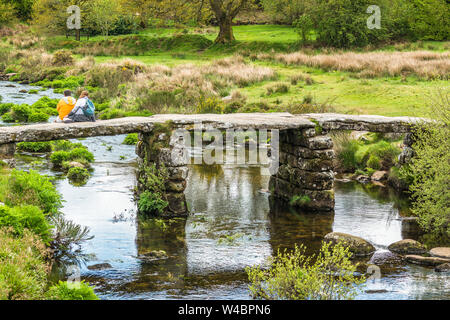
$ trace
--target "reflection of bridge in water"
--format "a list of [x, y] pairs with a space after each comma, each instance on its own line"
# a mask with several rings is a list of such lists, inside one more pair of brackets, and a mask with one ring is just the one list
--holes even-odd
[[[223, 115], [209, 114], [186, 115], [174, 114], [166, 114], [149, 117], [135, 117], [85, 123], [61, 124], [54, 123], [7, 127], [0, 128], [0, 155], [5, 158], [14, 154], [16, 142], [30, 142], [112, 135], [139, 132], [139, 140], [136, 151], [140, 158], [146, 163], [164, 164], [168, 170], [167, 197], [169, 205], [166, 216], [182, 216], [188, 213], [184, 192], [189, 169], [188, 164], [189, 159], [185, 156], [186, 138], [180, 133], [180, 129], [192, 131], [198, 128], [203, 131], [214, 130], [272, 130], [271, 159], [278, 164], [270, 179], [269, 190], [276, 197], [289, 201], [293, 199], [307, 199], [307, 201], [297, 201], [297, 205], [311, 210], [329, 211], [334, 209], [334, 175], [332, 163], [334, 155], [333, 142], [327, 134], [333, 130], [354, 130], [387, 133], [408, 133], [418, 118], [400, 117], [364, 116], [333, 114], [315, 114], [293, 115], [285, 113], [227, 114]], [[406, 135], [404, 155], [411, 155], [411, 139]], [[278, 141], [274, 141], [273, 132], [277, 132]]]

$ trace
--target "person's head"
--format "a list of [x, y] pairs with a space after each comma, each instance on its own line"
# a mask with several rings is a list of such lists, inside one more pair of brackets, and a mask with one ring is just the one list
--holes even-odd
[[85, 90], [81, 92], [80, 97], [80, 98], [89, 97], [89, 95], [88, 91]]
[[64, 92], [64, 96], [67, 97], [71, 96], [72, 94], [70, 90], [65, 90]]

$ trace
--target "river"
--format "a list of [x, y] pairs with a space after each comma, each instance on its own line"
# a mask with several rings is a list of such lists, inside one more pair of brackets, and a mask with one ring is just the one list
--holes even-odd
[[[67, 218], [90, 228], [94, 238], [83, 245], [84, 260], [80, 265], [81, 278], [90, 282], [101, 299], [250, 299], [245, 267], [262, 264], [279, 249], [293, 248], [295, 244], [305, 244], [308, 254], [316, 253], [325, 234], [334, 231], [349, 233], [370, 240], [377, 249], [376, 255], [382, 254], [390, 243], [406, 238], [417, 239], [419, 235], [414, 225], [401, 219], [403, 212], [407, 211], [407, 201], [388, 188], [377, 187], [351, 182], [336, 182], [336, 208], [334, 214], [319, 214], [295, 211], [271, 200], [266, 191], [269, 177], [261, 174], [262, 170], [254, 166], [191, 166], [186, 195], [189, 208], [193, 214], [188, 219], [175, 219], [165, 222], [165, 226], [157, 223], [137, 223], [136, 206], [133, 200], [133, 190], [135, 183], [136, 157], [133, 146], [121, 145], [125, 136], [83, 138], [75, 141], [85, 144], [95, 156], [92, 176], [84, 187], [74, 187], [64, 178], [55, 179], [55, 183], [65, 202], [62, 210]], [[448, 275], [436, 273], [431, 269], [409, 264], [382, 265], [380, 279], [369, 280], [356, 299], [450, 299], [450, 279]], [[42, 96], [61, 97], [48, 91], [33, 95], [18, 92], [21, 88], [32, 89], [15, 83], [16, 88], [5, 88], [6, 82], [0, 82], [0, 93], [3, 97], [3, 102], [32, 103]], [[58, 177], [60, 173], [52, 171], [44, 155], [16, 154], [17, 168], [22, 169], [34, 168], [45, 174]], [[145, 254], [155, 250], [164, 250], [169, 256], [165, 259], [153, 260], [146, 258]], [[112, 267], [104, 270], [89, 270], [88, 266], [108, 262]], [[55, 270], [55, 277], [63, 277], [64, 270]], [[234, 241], [223, 241], [227, 236]]]

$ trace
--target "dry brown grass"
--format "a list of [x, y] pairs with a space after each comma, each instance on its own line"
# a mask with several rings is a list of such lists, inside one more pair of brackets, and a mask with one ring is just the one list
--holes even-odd
[[[413, 74], [426, 79], [448, 79], [450, 72], [450, 54], [447, 52], [442, 53], [426, 51], [414, 51], [410, 52], [380, 52], [358, 53], [351, 52], [330, 54], [309, 55], [302, 52], [298, 52], [287, 54], [278, 54], [273, 57], [274, 60], [291, 65], [302, 65], [330, 70], [347, 71], [357, 73], [361, 77], [399, 76], [404, 75]], [[267, 59], [267, 56], [260, 57]]]

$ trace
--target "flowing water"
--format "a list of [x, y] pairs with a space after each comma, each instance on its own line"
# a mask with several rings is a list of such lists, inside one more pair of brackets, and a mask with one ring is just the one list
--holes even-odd
[[[65, 201], [62, 210], [67, 218], [90, 228], [94, 238], [83, 245], [84, 261], [81, 265], [80, 276], [96, 286], [96, 293], [103, 299], [250, 299], [245, 267], [263, 264], [279, 249], [292, 248], [297, 244], [305, 244], [308, 254], [316, 253], [325, 234], [334, 231], [349, 233], [370, 240], [377, 249], [376, 255], [382, 255], [390, 243], [406, 238], [416, 239], [421, 235], [410, 221], [401, 219], [407, 208], [407, 201], [398, 196], [390, 189], [355, 183], [336, 182], [336, 209], [334, 214], [321, 214], [295, 211], [271, 200], [267, 192], [269, 177], [257, 166], [191, 166], [186, 196], [192, 214], [189, 218], [137, 223], [136, 206], [133, 200], [133, 189], [135, 185], [136, 156], [133, 147], [122, 145], [123, 136], [89, 138], [77, 141], [86, 145], [95, 156], [93, 175], [84, 187], [75, 187], [62, 177], [54, 180]], [[356, 299], [450, 299], [450, 277], [416, 265], [396, 264], [381, 266], [381, 278], [369, 281]], [[51, 170], [44, 154], [40, 156], [16, 155], [17, 167], [21, 169], [36, 168], [42, 173], [59, 177], [59, 173]], [[0, 93], [6, 102], [34, 102], [30, 95], [16, 93], [23, 87], [16, 84], [15, 92], [8, 91], [5, 98], [5, 81], [0, 86]], [[168, 255], [163, 259], [150, 259], [148, 253], [163, 249]], [[111, 268], [91, 271], [88, 266], [109, 262]], [[63, 277], [64, 271], [63, 267], [55, 271], [55, 277]]]

